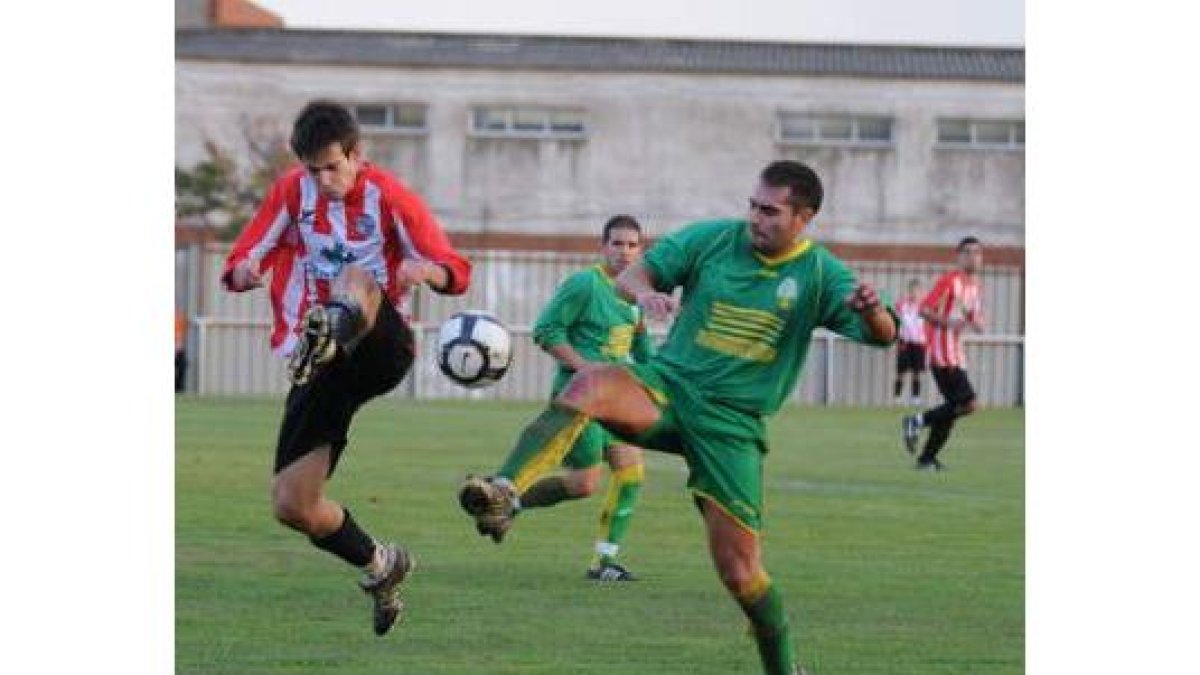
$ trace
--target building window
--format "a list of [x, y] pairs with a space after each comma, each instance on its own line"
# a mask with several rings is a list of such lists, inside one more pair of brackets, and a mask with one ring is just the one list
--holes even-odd
[[404, 103], [398, 104], [359, 103], [350, 105], [351, 112], [366, 133], [389, 133], [408, 134], [423, 133], [427, 132], [426, 106], [422, 104]]
[[841, 115], [782, 112], [779, 117], [779, 143], [791, 145], [825, 145], [886, 148], [892, 146], [892, 118], [881, 116]]
[[938, 119], [938, 146], [950, 148], [991, 149], [1008, 149], [1019, 150], [1024, 148], [1024, 120], [979, 120], [957, 119]]
[[540, 138], [581, 139], [586, 137], [586, 122], [584, 112], [576, 109], [524, 106], [482, 106], [474, 108], [471, 118], [471, 132], [474, 136], [504, 138]]

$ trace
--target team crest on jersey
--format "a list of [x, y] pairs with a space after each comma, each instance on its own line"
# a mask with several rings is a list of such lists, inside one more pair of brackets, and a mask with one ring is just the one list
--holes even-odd
[[358, 218], [355, 224], [357, 231], [362, 235], [366, 237], [372, 237], [376, 230], [376, 225], [375, 220], [371, 214], [363, 213]]
[[786, 277], [779, 285], [776, 292], [777, 304], [778, 308], [785, 311], [790, 309], [795, 302], [798, 296], [798, 287], [795, 279], [791, 277]]

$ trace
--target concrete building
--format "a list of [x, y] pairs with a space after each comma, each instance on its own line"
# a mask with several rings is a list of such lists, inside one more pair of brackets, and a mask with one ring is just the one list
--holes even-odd
[[827, 200], [814, 233], [819, 239], [855, 247], [867, 258], [945, 259], [945, 247], [967, 233], [976, 233], [1012, 264], [1023, 263], [1024, 213], [1024, 52], [1019, 49], [1000, 49], [258, 29], [183, 28], [176, 32], [176, 163], [185, 168], [202, 159], [207, 138], [245, 157], [247, 135], [286, 137], [294, 113], [313, 97], [333, 98], [352, 105], [366, 131], [368, 154], [421, 191], [458, 242], [485, 247], [575, 248], [573, 241], [591, 242], [598, 225], [615, 212], [635, 213], [656, 235], [698, 218], [743, 214], [756, 172], [771, 158], [791, 157], [813, 164], [827, 184]]

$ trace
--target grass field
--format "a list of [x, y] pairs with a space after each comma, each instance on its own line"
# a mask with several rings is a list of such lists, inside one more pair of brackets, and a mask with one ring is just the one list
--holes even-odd
[[[414, 551], [420, 567], [406, 590], [407, 619], [384, 639], [371, 634], [369, 600], [355, 587], [353, 570], [274, 523], [267, 500], [273, 445], [281, 407], [279, 400], [179, 399], [176, 406], [176, 664], [179, 673], [354, 673], [405, 674], [486, 673], [704, 674], [759, 673], [757, 657], [740, 611], [719, 585], [705, 548], [701, 523], [684, 492], [685, 472], [677, 457], [650, 453], [646, 487], [621, 558], [645, 581], [603, 586], [584, 580], [600, 497], [524, 513], [503, 546], [477, 536], [454, 496], [465, 471], [491, 471], [536, 405], [378, 401], [361, 412], [329, 494], [351, 506], [357, 520], [378, 536], [397, 539]], [[1020, 410], [985, 411], [959, 424], [944, 457], [951, 470], [942, 474], [915, 473], [899, 444], [897, 410], [785, 409], [772, 423], [772, 452], [767, 464], [766, 565], [783, 592], [801, 658], [812, 675], [980, 675], [1024, 672], [1023, 416]]]

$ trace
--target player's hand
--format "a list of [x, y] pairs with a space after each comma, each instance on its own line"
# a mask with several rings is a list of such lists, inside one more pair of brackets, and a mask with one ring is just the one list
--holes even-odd
[[262, 274], [258, 267], [257, 263], [249, 259], [244, 259], [235, 265], [229, 274], [228, 283], [229, 290], [236, 292], [242, 292], [257, 288], [262, 286]]
[[441, 268], [437, 264], [427, 261], [407, 258], [402, 260], [397, 269], [397, 276], [400, 283], [409, 286], [424, 283], [437, 286], [439, 279], [438, 272]]
[[636, 304], [652, 319], [658, 321], [665, 321], [677, 310], [677, 303], [672, 296], [654, 291], [648, 291], [639, 294], [636, 298]]
[[853, 293], [846, 299], [846, 303], [852, 311], [861, 314], [869, 313], [881, 307], [881, 301], [877, 292], [869, 283], [863, 282], [858, 285]]

